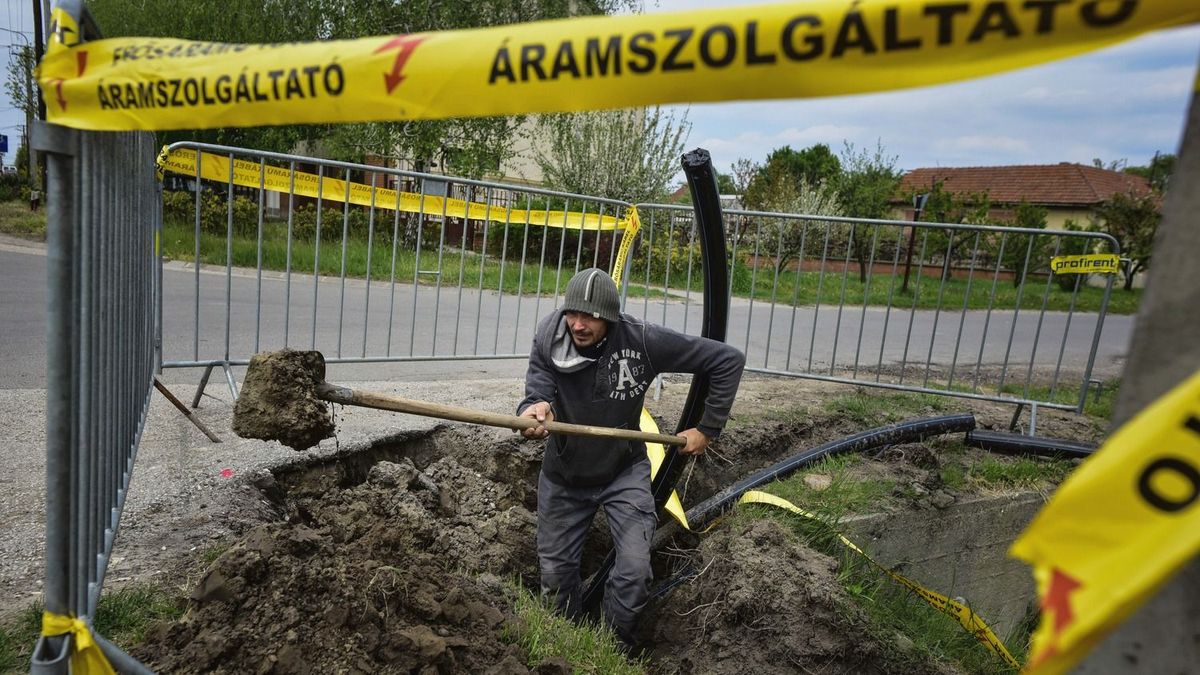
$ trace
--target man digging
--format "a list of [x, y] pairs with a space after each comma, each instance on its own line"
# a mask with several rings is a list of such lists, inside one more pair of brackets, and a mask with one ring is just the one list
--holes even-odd
[[[582, 270], [569, 281], [562, 307], [540, 321], [534, 336], [526, 379], [526, 395], [517, 408], [518, 415], [544, 422], [554, 421], [637, 429], [646, 391], [659, 372], [706, 373], [711, 381], [700, 424], [677, 434], [687, 441], [679, 451], [686, 455], [701, 455], [727, 422], [745, 361], [743, 353], [722, 342], [691, 336], [620, 313], [617, 286], [610, 276], [598, 268]], [[554, 434], [546, 444], [538, 488], [537, 545], [543, 595], [553, 597], [557, 610], [574, 620], [582, 614], [580, 563], [585, 538], [598, 507], [605, 509], [616, 554], [615, 565], [604, 589], [603, 616], [626, 648], [633, 647], [636, 618], [647, 601], [651, 576], [650, 545], [657, 521], [651, 489], [650, 465], [643, 442]], [[542, 425], [521, 431], [529, 439], [546, 438], [550, 432]]]

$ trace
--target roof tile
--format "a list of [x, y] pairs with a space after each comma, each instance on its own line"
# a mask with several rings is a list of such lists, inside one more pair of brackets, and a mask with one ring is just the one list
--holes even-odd
[[1108, 200], [1116, 193], [1151, 194], [1148, 181], [1140, 176], [1083, 165], [1065, 162], [1053, 165], [1027, 165], [1019, 166], [918, 168], [906, 173], [902, 179], [900, 190], [904, 193], [925, 190], [940, 180], [945, 190], [954, 193], [976, 193], [987, 192], [992, 202], [998, 204], [1016, 204], [1023, 199], [1033, 204], [1069, 206], [1073, 205], [1092, 206]]

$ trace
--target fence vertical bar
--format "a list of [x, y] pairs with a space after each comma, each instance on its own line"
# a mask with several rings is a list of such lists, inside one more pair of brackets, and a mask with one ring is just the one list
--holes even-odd
[[194, 360], [199, 360], [199, 341], [200, 323], [199, 319], [200, 293], [201, 239], [202, 182], [201, 177], [202, 151], [197, 148], [195, 156], [195, 165], [194, 186], [196, 192], [194, 206], [195, 211], [194, 226], [194, 309], [193, 356]]
[[[1104, 294], [1102, 298], [1092, 339], [1091, 345], [1080, 388], [1080, 395], [1075, 412], [1083, 412], [1086, 402], [1087, 388], [1091, 378], [1100, 338], [1114, 281], [1115, 274], [1108, 274]], [[1114, 238], [1107, 241], [1113, 249], [1113, 253], [1120, 257], [1120, 247]]]
[[1021, 271], [1017, 294], [1015, 302], [1011, 325], [1000, 376], [997, 387], [997, 393], [1003, 393], [1003, 388], [1007, 373], [1013, 340], [1021, 307], [1029, 265], [1030, 258], [1037, 235], [1030, 235]]
[[825, 221], [825, 232], [822, 250], [822, 255], [819, 270], [818, 282], [816, 291], [809, 350], [807, 370], [811, 373], [814, 352], [815, 340], [825, 273], [829, 242], [830, 232], [833, 222]]
[[[1032, 374], [1038, 349], [1038, 345], [1046, 311], [1050, 291], [1054, 276], [1052, 272], [1047, 277], [1046, 284], [1044, 288], [1042, 301], [1028, 365], [1026, 378], [1023, 389], [1023, 396], [1028, 398], [1029, 387], [1032, 379]], [[1062, 234], [1055, 238], [1055, 246], [1051, 258], [1056, 257], [1061, 249], [1062, 241]]]
[[460, 237], [459, 255], [460, 263], [459, 275], [457, 284], [458, 291], [455, 309], [455, 324], [452, 345], [452, 355], [458, 355], [458, 342], [462, 308], [462, 299], [465, 276], [465, 262], [467, 255], [468, 245], [467, 240], [471, 225], [470, 215], [469, 211], [471, 202], [474, 196], [474, 188], [464, 185], [463, 225]]
[[398, 251], [400, 213], [401, 213], [399, 181], [395, 189], [396, 200], [394, 207], [391, 260], [390, 264], [389, 285], [390, 291], [388, 321], [385, 355], [391, 357], [391, 349], [394, 319], [396, 280], [396, 266]]
[[230, 343], [232, 324], [232, 312], [231, 308], [232, 292], [232, 277], [234, 218], [234, 196], [233, 189], [234, 167], [234, 156], [231, 152], [228, 156], [227, 208], [226, 250], [225, 319], [224, 353], [222, 358], [227, 364], [230, 358]]
[[[290, 317], [290, 299], [292, 264], [293, 232], [295, 205], [295, 186], [296, 164], [294, 160], [289, 165], [289, 192], [286, 234], [285, 274], [284, 325], [283, 343], [285, 347], [289, 345]], [[339, 344], [339, 356], [340, 354], [340, 342]]]
[[792, 300], [791, 299], [791, 316], [789, 324], [788, 346], [785, 361], [784, 370], [790, 370], [790, 362], [793, 345], [796, 323], [797, 306], [799, 301], [799, 293], [802, 285], [803, 263], [806, 246], [807, 231], [810, 223], [806, 218], [803, 222]]
[[960, 316], [960, 322], [956, 338], [954, 351], [950, 366], [947, 388], [952, 389], [958, 354], [961, 343], [963, 330], [966, 320], [978, 252], [980, 235], [977, 231], [974, 238], [971, 260], [969, 265], [967, 282], [964, 293], [964, 298]]
[[413, 289], [412, 312], [410, 331], [410, 340], [409, 357], [413, 356], [415, 352], [416, 320], [419, 295], [419, 278], [421, 263], [421, 254], [424, 224], [426, 195], [426, 189], [425, 180], [422, 178], [419, 199], [417, 230], [415, 246], [413, 272]]
[[773, 325], [779, 280], [780, 272], [783, 260], [783, 231], [785, 223], [781, 221], [779, 225], [775, 258], [774, 271], [772, 286], [770, 306], [768, 317], [768, 328], [766, 334], [766, 339], [763, 363], [764, 368], [769, 367], [769, 359], [771, 340], [773, 332]]
[[260, 157], [259, 166], [259, 184], [257, 210], [256, 251], [256, 290], [254, 350], [256, 354], [260, 349], [262, 296], [263, 244], [264, 209], [265, 185], [265, 158]]
[[374, 231], [376, 208], [377, 180], [378, 172], [371, 172], [371, 192], [368, 219], [368, 235], [365, 274], [366, 285], [365, 289], [363, 323], [362, 357], [366, 358], [368, 336], [371, 281]]
[[926, 251], [929, 231], [925, 229], [922, 233], [922, 242], [920, 252], [918, 257], [917, 276], [913, 291], [913, 297], [907, 329], [901, 364], [899, 383], [903, 384], [907, 369], [907, 357], [911, 341], [912, 330], [916, 315], [922, 280], [924, 276], [923, 272], [925, 264], [924, 256]]
[[[487, 244], [490, 224], [492, 200], [493, 196], [491, 188], [487, 188], [485, 194], [485, 208], [484, 227], [481, 245], [481, 251], [478, 263], [479, 267], [477, 300], [473, 349], [473, 354], [478, 356], [478, 349], [479, 333], [482, 322], [482, 303]], [[497, 319], [497, 331], [499, 320], [499, 313]]]
[[761, 220], [756, 220], [754, 250], [749, 293], [749, 300], [746, 327], [746, 334], [744, 344], [744, 352], [749, 354], [749, 341], [751, 330], [754, 304], [757, 288], [757, 272], [761, 264], [760, 255], [761, 229], [762, 224]]
[[922, 387], [927, 387], [933, 352], [940, 318], [940, 312], [946, 284], [951, 279], [951, 265], [955, 234], [955, 230], [950, 230], [946, 250], [943, 261], [943, 268], [938, 290], [934, 318], [925, 365]]
[[846, 251], [843, 258], [843, 275], [839, 299], [838, 309], [835, 324], [835, 329], [830, 366], [830, 374], [832, 375], [836, 366], [836, 357], [839, 338], [840, 340], [840, 327], [843, 310], [845, 303], [845, 297], [848, 280], [848, 273], [855, 232], [855, 227], [851, 224], [849, 231]]
[[344, 173], [344, 187], [343, 222], [341, 248], [340, 279], [340, 294], [338, 320], [337, 356], [341, 358], [344, 317], [347, 256], [351, 179], [350, 169], [346, 169]]
[[857, 377], [862, 345], [862, 340], [865, 329], [866, 317], [875, 257], [875, 251], [878, 244], [879, 229], [878, 225], [873, 231], [869, 256], [863, 289], [863, 306], [861, 315], [852, 374], [853, 379]]
[[[512, 205], [513, 201], [511, 193], [506, 200], [504, 229], [500, 246], [501, 252], [499, 271], [499, 280], [497, 286], [497, 317], [494, 335], [492, 354], [499, 353], [499, 337], [502, 313], [505, 284], [505, 278], [507, 266], [507, 248], [511, 225]], [[519, 326], [519, 316], [521, 301], [521, 290], [519, 284], [516, 302], [516, 310], [517, 316], [514, 322], [514, 327]], [[514, 339], [514, 352], [516, 348]]]
[[972, 392], [977, 394], [979, 376], [989, 328], [991, 315], [993, 310], [1000, 270], [1003, 262], [1008, 232], [1002, 233], [994, 272], [987, 310], [981, 336], [979, 350], [972, 383]]
[[[523, 289], [531, 214], [531, 196], [526, 192], [525, 213], [521, 249], [521, 260], [518, 275], [517, 303], [513, 331], [513, 352], [517, 350], [521, 311], [523, 303]], [[543, 228], [542, 249], [544, 255], [545, 231]], [[536, 293], [540, 293], [540, 286]]]
[[313, 292], [313, 311], [311, 324], [310, 349], [315, 350], [316, 346], [317, 320], [319, 303], [320, 264], [320, 249], [322, 234], [323, 202], [324, 186], [324, 164], [318, 164], [317, 189], [317, 197], [314, 234]]

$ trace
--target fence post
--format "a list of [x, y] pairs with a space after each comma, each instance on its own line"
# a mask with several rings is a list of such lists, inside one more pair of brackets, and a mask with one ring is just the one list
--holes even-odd
[[[48, 312], [47, 317], [47, 410], [72, 411], [73, 392], [75, 387], [73, 360], [77, 352], [76, 307], [76, 267], [73, 263], [79, 215], [76, 200], [78, 177], [75, 171], [80, 132], [38, 121], [33, 130], [33, 146], [43, 153], [47, 166], [46, 204], [47, 220]], [[71, 514], [74, 507], [74, 464], [71, 457], [74, 434], [74, 414], [47, 414], [47, 427], [45, 580], [43, 590], [46, 611], [64, 615], [73, 613], [70, 588], [71, 570]], [[69, 636], [40, 637], [33, 654], [31, 673], [66, 673], [70, 644]]]

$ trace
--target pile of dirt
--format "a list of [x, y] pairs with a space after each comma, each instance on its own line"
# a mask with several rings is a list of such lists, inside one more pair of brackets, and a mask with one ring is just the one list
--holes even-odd
[[246, 377], [234, 408], [233, 431], [243, 438], [276, 440], [296, 450], [305, 450], [334, 435], [334, 421], [328, 404], [316, 397], [315, 388], [325, 378], [325, 363], [321, 352], [284, 349], [279, 351], [258, 353], [251, 358]]
[[[254, 482], [275, 508], [279, 520], [258, 526], [213, 563], [197, 586], [184, 618], [157, 630], [135, 654], [160, 672], [527, 672], [524, 653], [509, 642], [515, 625], [509, 582], [516, 580], [536, 590], [535, 507], [541, 444], [498, 439], [496, 432], [436, 430], [381, 439], [370, 447], [348, 449], [326, 457], [301, 457]], [[772, 521], [761, 521], [736, 529], [721, 527], [700, 538], [687, 534], [673, 542], [700, 576], [649, 604], [641, 625], [654, 672], [785, 672], [942, 673], [944, 668], [896, 647], [902, 641], [868, 635], [865, 619], [840, 587], [836, 561], [810, 549]], [[712, 453], [689, 468], [687, 503], [693, 504], [740, 477], [831, 438], [838, 426], [811, 419], [728, 430]], [[933, 494], [938, 462], [926, 446], [896, 446], [854, 469], [868, 477], [878, 471], [892, 479], [904, 495]], [[607, 551], [604, 519], [599, 516], [585, 552], [584, 573]], [[662, 580], [681, 562], [658, 553], [654, 567]], [[938, 508], [906, 495], [904, 508]]]
[[690, 561], [700, 573], [652, 606], [642, 624], [654, 649], [651, 657], [654, 672], [723, 674], [820, 672], [837, 673], [944, 673], [948, 671], [913, 654], [904, 654], [872, 637], [861, 611], [850, 600], [837, 580], [838, 564], [833, 558], [811, 550], [775, 521], [761, 520], [736, 528], [720, 528], [704, 539]]
[[536, 570], [533, 515], [522, 503], [513, 503], [510, 490], [445, 456], [419, 470], [409, 458], [375, 463], [362, 484], [339, 488], [332, 473], [324, 476], [325, 485], [308, 485], [311, 494], [324, 487], [322, 498], [302, 495], [288, 504], [289, 520], [259, 526], [215, 561], [192, 593], [189, 612], [179, 621], [159, 628], [135, 654], [158, 671], [289, 673], [326, 672], [524, 672], [525, 654], [502, 639], [505, 625], [513, 621], [504, 580]]

